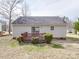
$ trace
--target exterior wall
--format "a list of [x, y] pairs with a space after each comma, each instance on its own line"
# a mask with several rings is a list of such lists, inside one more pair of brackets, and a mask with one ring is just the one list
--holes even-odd
[[58, 26], [60, 27], [56, 26], [54, 32], [53, 30], [54, 36], [55, 37], [66, 37], [66, 27], [62, 26]]
[[66, 37], [66, 26], [54, 26], [54, 30], [52, 30], [51, 31], [50, 26], [41, 26], [40, 29], [40, 33], [46, 33], [44, 32], [48, 33], [52, 33], [54, 37]]
[[[66, 37], [66, 26], [54, 26], [54, 30], [52, 30], [51, 31], [50, 26], [39, 26], [39, 32], [42, 33], [52, 33], [54, 37]], [[31, 27], [33, 26], [20, 25], [14, 25], [13, 28], [13, 36], [19, 36], [21, 33], [26, 32], [31, 33]]]
[[21, 25], [13, 25], [13, 36], [15, 37], [20, 35], [21, 33], [26, 32], [31, 33], [31, 27], [23, 25], [19, 26]]

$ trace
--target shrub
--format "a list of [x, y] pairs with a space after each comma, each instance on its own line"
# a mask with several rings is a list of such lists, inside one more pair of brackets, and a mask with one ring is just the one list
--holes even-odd
[[53, 38], [53, 35], [51, 33], [48, 33], [44, 34], [44, 37], [47, 44], [50, 44]]
[[39, 37], [32, 37], [32, 43], [34, 44], [38, 44], [39, 42]]
[[19, 43], [23, 42], [22, 39], [24, 39], [20, 36], [16, 38]]
[[65, 48], [60, 44], [53, 44], [53, 46], [51, 47], [56, 48]]
[[16, 40], [17, 37], [16, 37], [11, 38]]

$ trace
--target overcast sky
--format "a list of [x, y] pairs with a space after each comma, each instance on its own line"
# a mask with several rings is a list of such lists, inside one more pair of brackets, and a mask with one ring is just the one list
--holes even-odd
[[36, 16], [67, 16], [71, 19], [74, 19], [78, 17], [79, 13], [79, 0], [28, 0], [26, 1], [28, 6], [29, 6], [29, 10], [31, 14], [29, 15]]

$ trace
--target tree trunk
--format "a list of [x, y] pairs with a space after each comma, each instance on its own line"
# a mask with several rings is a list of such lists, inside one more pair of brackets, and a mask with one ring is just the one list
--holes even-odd
[[77, 30], [75, 30], [75, 34], [77, 34]]
[[9, 34], [11, 34], [11, 19], [9, 19]]
[[10, 10], [9, 22], [9, 36], [11, 33], [11, 12]]

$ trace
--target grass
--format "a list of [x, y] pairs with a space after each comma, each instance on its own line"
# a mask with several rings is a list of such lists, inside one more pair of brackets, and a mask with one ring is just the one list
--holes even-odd
[[65, 48], [60, 44], [54, 43], [48, 44], [44, 43], [40, 44], [34, 44], [30, 43], [30, 44], [25, 43], [21, 43], [21, 44], [17, 42], [19, 41], [16, 40], [11, 40], [10, 45], [10, 47], [14, 48], [21, 47], [27, 52], [31, 52], [40, 51], [46, 51], [53, 48]]
[[55, 48], [65, 48], [60, 44], [53, 44], [52, 47]]
[[18, 41], [14, 40], [11, 40], [9, 44], [10, 47], [15, 48], [19, 46], [19, 45]]
[[38, 52], [47, 51], [53, 48], [59, 49], [57, 48], [63, 49], [64, 47], [60, 44], [36, 44], [32, 45], [34, 44], [28, 44], [30, 45], [26, 45], [23, 47], [26, 52]]
[[[77, 46], [72, 47], [74, 46], [70, 47], [71, 46], [70, 44], [68, 48], [68, 45], [66, 48], [64, 45], [62, 46], [62, 45], [57, 43], [57, 41], [52, 43], [53, 44], [29, 44], [19, 45], [18, 41], [14, 40], [9, 40], [13, 37], [2, 37], [4, 38], [0, 38], [0, 56], [1, 54], [0, 58], [5, 59], [5, 58], [9, 59], [13, 58], [11, 59], [16, 59], [14, 58], [19, 59], [24, 59], [24, 58], [28, 56], [26, 55], [29, 55], [27, 59], [29, 58], [32, 59], [79, 59], [79, 49], [77, 48], [75, 47]], [[7, 45], [10, 47], [12, 48], [7, 48], [9, 47], [6, 48]], [[64, 50], [63, 48], [62, 50], [63, 46], [65, 47]], [[4, 47], [2, 47], [3, 44]]]
[[68, 40], [79, 41], [79, 35], [74, 34], [70, 33], [69, 33], [66, 35]]
[[[24, 44], [23, 47], [25, 50], [30, 51], [39, 51], [46, 50], [52, 47], [53, 48], [65, 48], [60, 44], [53, 44], [55, 43], [49, 45], [45, 44]], [[71, 40], [75, 41], [79, 40], [79, 35], [71, 34], [67, 34], [67, 38]], [[19, 45], [18, 41], [14, 40], [11, 40], [9, 46], [13, 48], [17, 48], [18, 47], [22, 45]]]
[[32, 43], [28, 44], [24, 43], [20, 45], [18, 42], [19, 41], [13, 40], [12, 39], [9, 45], [11, 48], [15, 48], [19, 47], [22, 48], [27, 52], [33, 52], [38, 51], [36, 52], [41, 51], [46, 51], [50, 48], [51, 48], [49, 45], [45, 44], [30, 44]]
[[70, 38], [72, 38], [79, 39], [79, 35], [74, 34], [70, 33], [69, 32], [66, 36]]
[[11, 40], [10, 44], [8, 45], [12, 48], [17, 48], [18, 47], [22, 48], [27, 52], [38, 52], [47, 51], [53, 48], [64, 48], [62, 45], [58, 44], [51, 44], [53, 43], [49, 44], [44, 44], [46, 43], [42, 44], [30, 44], [32, 43], [29, 44], [23, 43], [23, 45], [20, 45], [17, 40]]
[[41, 44], [36, 45], [38, 44], [32, 45], [34, 44], [31, 44], [27, 45], [23, 47], [26, 52], [36, 52], [41, 51], [39, 52], [44, 51], [50, 50], [48, 49], [52, 47], [46, 45], [45, 46], [41, 46]]

